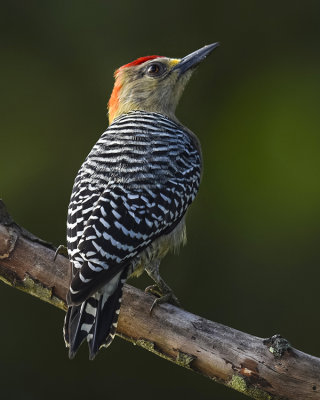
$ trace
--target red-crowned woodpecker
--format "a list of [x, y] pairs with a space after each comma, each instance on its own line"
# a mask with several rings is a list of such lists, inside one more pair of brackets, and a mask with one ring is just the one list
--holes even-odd
[[219, 45], [215, 43], [198, 50], [181, 59], [154, 56], [142, 57], [118, 69], [115, 73], [115, 84], [109, 103], [109, 126], [94, 146], [82, 165], [75, 180], [68, 211], [67, 234], [68, 255], [72, 266], [72, 279], [67, 297], [68, 309], [65, 320], [64, 331], [65, 342], [69, 349], [69, 357], [73, 358], [82, 342], [87, 339], [89, 347], [90, 359], [94, 358], [100, 347], [109, 345], [115, 336], [122, 295], [123, 285], [129, 276], [138, 276], [145, 270], [154, 281], [162, 297], [156, 299], [155, 303], [165, 301], [177, 303], [177, 299], [159, 274], [159, 263], [169, 250], [175, 250], [186, 241], [185, 214], [198, 192], [202, 167], [200, 144], [194, 134], [180, 123], [175, 116], [175, 110], [184, 88], [196, 66]]

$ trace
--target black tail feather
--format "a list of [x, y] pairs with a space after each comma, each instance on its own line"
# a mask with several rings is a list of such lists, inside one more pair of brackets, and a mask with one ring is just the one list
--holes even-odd
[[89, 358], [93, 360], [99, 349], [102, 345], [108, 346], [112, 341], [115, 335], [122, 295], [123, 287], [128, 275], [128, 268], [124, 268], [115, 276], [102, 288], [92, 296], [79, 305], [73, 305], [68, 308], [65, 320], [64, 333], [65, 341], [69, 349], [69, 357], [73, 358], [82, 342], [87, 338], [89, 349]]
[[112, 341], [115, 335], [121, 303], [123, 289], [123, 285], [127, 278], [127, 268], [120, 275], [117, 286], [114, 292], [111, 296], [107, 296], [105, 293], [100, 297], [93, 331], [93, 335], [89, 345], [90, 359], [93, 359], [102, 345], [108, 346]]
[[87, 330], [83, 329], [86, 326], [91, 326], [94, 322], [94, 316], [87, 312], [86, 311], [88, 304], [92, 307], [95, 307], [97, 302], [95, 298], [91, 298], [86, 301], [80, 305], [74, 306], [69, 307], [66, 315], [64, 331], [65, 341], [69, 348], [69, 358], [73, 359], [78, 349], [87, 336], [88, 334]]

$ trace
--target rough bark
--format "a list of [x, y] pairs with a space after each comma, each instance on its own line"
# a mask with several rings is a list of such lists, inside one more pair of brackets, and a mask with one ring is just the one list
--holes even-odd
[[[263, 339], [205, 319], [168, 304], [157, 306], [151, 316], [149, 310], [154, 297], [126, 284], [118, 325], [118, 335], [146, 349], [179, 365], [199, 373], [256, 399], [320, 399], [320, 359], [304, 353], [291, 347], [287, 340], [278, 335], [268, 339]], [[0, 279], [10, 285], [33, 295], [62, 309], [66, 309], [65, 300], [69, 279], [69, 264], [68, 259], [59, 254], [54, 262], [55, 248], [17, 225], [8, 214], [2, 202], [0, 200]]]

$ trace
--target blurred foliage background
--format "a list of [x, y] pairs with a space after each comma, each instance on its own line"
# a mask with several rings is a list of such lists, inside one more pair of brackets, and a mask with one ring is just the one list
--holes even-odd
[[[320, 54], [320, 3], [316, 1], [180, 1], [164, 0], [160, 2], [119, 0], [115, 1], [13, 1], [1, 1], [0, 126], [0, 194], [16, 221], [37, 235], [57, 245], [65, 242], [66, 212], [74, 177], [81, 163], [107, 125], [106, 104], [113, 85], [113, 70], [140, 56], [154, 54], [181, 57], [206, 44], [220, 40], [221, 46], [198, 69], [187, 88], [177, 112], [178, 118], [200, 137], [204, 153], [205, 171], [200, 193], [189, 214], [188, 223], [188, 244], [178, 257], [170, 255], [162, 264], [162, 272], [188, 311], [261, 337], [282, 333], [296, 348], [320, 357], [319, 333], [320, 327], [319, 307], [320, 165]], [[153, 398], [244, 399], [244, 396], [180, 368], [119, 339], [106, 351], [102, 351], [94, 362], [89, 362], [85, 344], [74, 361], [68, 360], [62, 337], [62, 312], [18, 291], [0, 284], [1, 342], [0, 377], [2, 397], [8, 399], [54, 399], [67, 396], [71, 399], [126, 397], [145, 399]], [[142, 288], [149, 283], [147, 277], [130, 283]]]

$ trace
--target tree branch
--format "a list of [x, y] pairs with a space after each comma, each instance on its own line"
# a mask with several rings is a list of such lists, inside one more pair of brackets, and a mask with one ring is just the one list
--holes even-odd
[[[287, 341], [278, 334], [269, 339], [262, 339], [205, 319], [168, 304], [157, 306], [150, 317], [149, 310], [154, 297], [128, 285], [125, 286], [117, 333], [121, 337], [179, 365], [199, 373], [256, 399], [320, 399], [320, 359], [306, 354], [291, 347]], [[33, 295], [62, 309], [66, 309], [65, 301], [69, 280], [69, 260], [60, 254], [54, 262], [55, 249], [52, 245], [43, 241], [17, 225], [8, 214], [0, 199], [0, 279], [12, 286]]]

